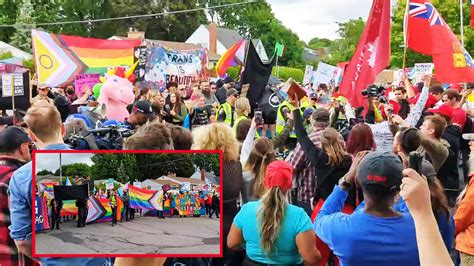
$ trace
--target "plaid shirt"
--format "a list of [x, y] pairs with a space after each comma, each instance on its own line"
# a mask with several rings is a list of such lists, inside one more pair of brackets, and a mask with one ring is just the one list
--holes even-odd
[[19, 254], [16, 246], [9, 234], [8, 226], [10, 225], [10, 214], [8, 200], [8, 188], [9, 182], [14, 171], [24, 164], [16, 159], [5, 157], [0, 157], [0, 266], [21, 265], [38, 265], [29, 258], [21, 254]]
[[[299, 143], [298, 143], [296, 147], [293, 155], [290, 162], [294, 170], [293, 174], [293, 178], [297, 183], [297, 201], [302, 203], [311, 204], [311, 200], [314, 196], [315, 184], [315, 168], [310, 162], [307, 158], [304, 152]], [[320, 136], [325, 129], [317, 129], [312, 132], [309, 137], [315, 146], [320, 146]]]

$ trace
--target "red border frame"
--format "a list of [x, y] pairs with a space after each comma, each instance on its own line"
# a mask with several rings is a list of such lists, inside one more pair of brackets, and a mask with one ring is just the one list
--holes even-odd
[[35, 199], [36, 173], [36, 154], [41, 153], [169, 153], [192, 154], [198, 153], [219, 154], [220, 166], [220, 179], [219, 191], [221, 199], [220, 202], [220, 245], [219, 254], [36, 254], [36, 245], [35, 240], [36, 236], [35, 219], [36, 216], [35, 211], [35, 200], [32, 200], [32, 256], [36, 258], [47, 258], [51, 257], [58, 258], [70, 258], [93, 257], [169, 257], [174, 258], [178, 257], [187, 258], [222, 258], [224, 249], [223, 245], [223, 203], [222, 196], [223, 188], [222, 190], [223, 180], [223, 150], [34, 150], [32, 156], [32, 166], [33, 170], [32, 181], [32, 199]]

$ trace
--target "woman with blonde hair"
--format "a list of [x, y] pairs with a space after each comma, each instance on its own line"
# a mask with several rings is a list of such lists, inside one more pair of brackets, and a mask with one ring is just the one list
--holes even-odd
[[[194, 142], [192, 149], [195, 150], [221, 150], [223, 153], [223, 178], [222, 195], [223, 207], [222, 214], [224, 218], [223, 223], [224, 228], [223, 232], [224, 240], [224, 246], [226, 246], [227, 235], [230, 230], [233, 218], [234, 218], [238, 211], [237, 206], [237, 199], [239, 198], [242, 187], [243, 180], [242, 177], [242, 166], [239, 160], [239, 144], [234, 136], [232, 129], [226, 123], [212, 123], [214, 124], [204, 125], [193, 129], [192, 133]], [[224, 250], [224, 258], [229, 262], [235, 263], [237, 259], [234, 256], [234, 252], [226, 248]]]
[[227, 238], [227, 247], [232, 248], [239, 248], [245, 244], [247, 255], [243, 265], [268, 265], [272, 264], [279, 265], [316, 265], [321, 258], [315, 244], [315, 235], [312, 231], [312, 223], [303, 209], [288, 203], [287, 198], [292, 186], [292, 166], [284, 161], [274, 161], [268, 165], [264, 180], [267, 190], [259, 201], [250, 202], [244, 205], [235, 218], [230, 232]]
[[236, 129], [238, 124], [241, 120], [248, 119], [248, 116], [251, 111], [251, 107], [248, 98], [243, 97], [236, 99], [235, 108], [234, 118], [235, 122], [234, 125], [234, 129]]

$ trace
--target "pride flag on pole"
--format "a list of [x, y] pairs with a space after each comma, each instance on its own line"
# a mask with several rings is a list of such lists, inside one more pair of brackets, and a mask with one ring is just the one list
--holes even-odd
[[217, 74], [221, 77], [225, 77], [228, 67], [242, 65], [242, 62], [245, 56], [246, 39], [243, 39], [238, 42], [234, 44], [221, 56], [216, 65], [216, 70]]

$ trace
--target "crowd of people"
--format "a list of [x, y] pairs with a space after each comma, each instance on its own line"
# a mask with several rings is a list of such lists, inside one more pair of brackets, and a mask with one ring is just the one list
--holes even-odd
[[[145, 87], [136, 90], [136, 100], [129, 108], [130, 116], [120, 125], [134, 131], [119, 144], [125, 150], [221, 150], [223, 154], [222, 210], [217, 210], [223, 217], [224, 252], [222, 258], [194, 259], [193, 263], [209, 265], [377, 265], [474, 265], [474, 180], [474, 144], [472, 132], [474, 109], [474, 83], [461, 90], [431, 86], [431, 75], [425, 75], [421, 83], [412, 85], [407, 79], [404, 87], [370, 87], [366, 90], [368, 109], [355, 108], [333, 88], [323, 84], [315, 91], [308, 91], [307, 100], [290, 95], [282, 101], [275, 115], [263, 114], [263, 122], [256, 118], [247, 98], [239, 96], [240, 88], [230, 78], [214, 82], [203, 81], [190, 88], [171, 83], [160, 92]], [[106, 126], [103, 114], [89, 92], [84, 96], [85, 106], [76, 112], [71, 112], [70, 100], [58, 90], [49, 97], [51, 88], [38, 88], [38, 94], [24, 116], [15, 111], [12, 124], [0, 132], [0, 169], [2, 218], [0, 222], [1, 246], [0, 258], [14, 265], [19, 261], [50, 263], [68, 263], [72, 265], [97, 265], [114, 261], [115, 265], [157, 265], [165, 259], [117, 258], [33, 258], [31, 249], [32, 219], [31, 187], [32, 178], [31, 149], [48, 150], [68, 150], [75, 147], [77, 136], [89, 132], [98, 121]], [[181, 260], [168, 258], [164, 264]], [[103, 140], [95, 138], [97, 145]]]

